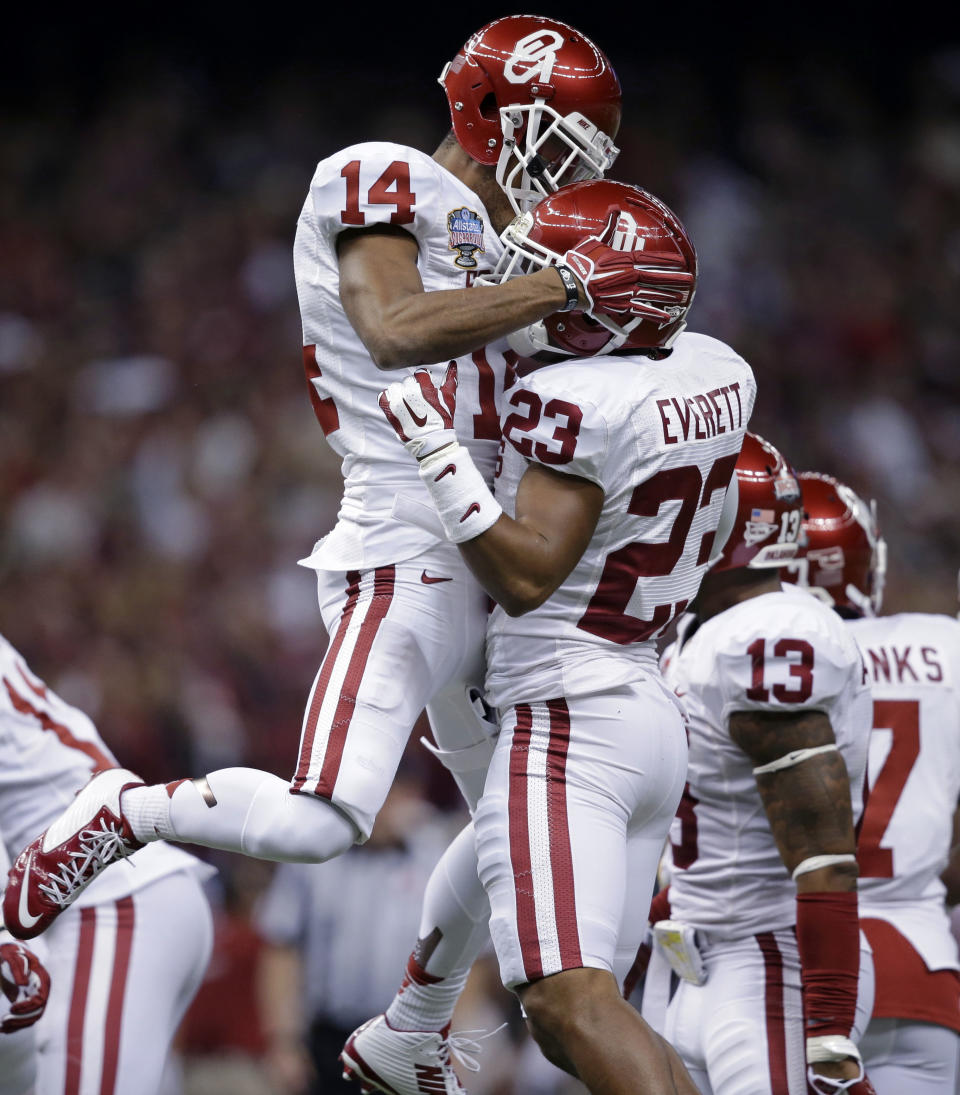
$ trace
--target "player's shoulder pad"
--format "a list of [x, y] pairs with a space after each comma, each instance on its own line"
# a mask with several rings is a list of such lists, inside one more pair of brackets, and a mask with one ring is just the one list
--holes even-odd
[[330, 239], [345, 229], [388, 224], [401, 227], [418, 237], [436, 229], [442, 221], [434, 207], [439, 198], [442, 182], [442, 168], [429, 156], [415, 148], [390, 142], [366, 142], [352, 145], [333, 154], [319, 163], [311, 183], [309, 198], [319, 232]]
[[416, 148], [389, 141], [369, 141], [355, 143], [337, 151], [320, 161], [317, 167], [317, 174], [322, 170], [326, 173], [336, 170], [338, 177], [344, 166], [358, 160], [373, 167], [379, 166], [381, 171], [396, 161], [401, 161], [417, 167], [439, 173], [440, 167], [429, 155]]
[[739, 367], [752, 378], [753, 370], [747, 361], [729, 345], [712, 336], [697, 332], [683, 331], [674, 344], [674, 352], [695, 355], [712, 358]]
[[864, 618], [851, 621], [847, 624], [857, 641], [866, 649], [878, 645], [891, 644], [900, 649], [912, 649], [923, 658], [935, 657], [936, 653], [953, 668], [948, 680], [960, 686], [960, 619], [944, 614], [906, 612], [885, 616]]
[[570, 362], [545, 367], [527, 375], [505, 393], [501, 423], [504, 439], [526, 459], [586, 479], [604, 488], [603, 475], [611, 434], [606, 408], [599, 406], [594, 392], [587, 385], [578, 363]]
[[910, 612], [903, 612], [877, 617], [863, 617], [848, 621], [847, 625], [860, 640], [865, 642], [889, 636], [906, 641], [920, 643], [926, 641], [937, 642], [945, 646], [960, 648], [960, 619], [945, 614]]
[[[863, 676], [862, 656], [854, 638], [837, 614], [801, 589], [791, 587], [745, 601], [709, 620], [691, 642], [707, 642], [713, 659], [711, 670], [723, 690], [726, 710], [754, 707], [781, 709], [784, 701], [796, 709], [798, 701], [808, 707], [823, 707], [849, 685], [861, 687]], [[762, 685], [756, 681], [762, 675]]]
[[801, 587], [785, 583], [781, 589], [742, 601], [707, 621], [702, 627], [715, 627], [725, 635], [740, 637], [761, 632], [773, 636], [780, 636], [800, 630], [841, 640], [846, 638], [846, 626], [834, 610]]

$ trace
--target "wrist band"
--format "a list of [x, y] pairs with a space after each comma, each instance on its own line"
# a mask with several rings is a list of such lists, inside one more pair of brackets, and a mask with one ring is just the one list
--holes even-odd
[[827, 854], [811, 856], [801, 862], [792, 872], [792, 879], [796, 880], [799, 876], [830, 866], [849, 863], [856, 864], [856, 855], [851, 854]]
[[571, 270], [566, 266], [558, 263], [555, 268], [560, 276], [566, 293], [566, 301], [563, 307], [557, 310], [564, 312], [568, 312], [574, 309], [577, 305], [579, 301], [579, 286], [576, 278]]
[[806, 1039], [807, 1059], [809, 1064], [839, 1061], [849, 1057], [859, 1062], [862, 1056], [856, 1044], [848, 1037], [837, 1035], [826, 1036], [811, 1036]]
[[468, 450], [456, 442], [432, 453], [419, 463], [419, 475], [430, 494], [448, 540], [454, 543], [461, 543], [479, 536], [499, 519], [502, 509], [474, 464]]

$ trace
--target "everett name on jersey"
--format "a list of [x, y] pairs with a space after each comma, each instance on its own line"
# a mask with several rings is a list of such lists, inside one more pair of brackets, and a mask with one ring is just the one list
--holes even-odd
[[496, 706], [589, 694], [652, 674], [659, 677], [654, 641], [695, 596], [710, 558], [721, 509], [754, 403], [757, 388], [750, 366], [729, 347], [706, 335], [683, 333], [668, 358], [658, 362], [640, 354], [552, 364], [529, 375], [506, 393], [503, 415], [504, 453], [495, 493], [507, 513], [513, 517], [517, 485], [531, 462], [597, 483], [605, 494], [595, 533], [579, 562], [560, 588], [539, 608], [514, 620], [495, 607], [488, 626], [488, 699]]
[[[294, 248], [294, 266], [303, 327], [304, 359], [314, 410], [331, 447], [342, 457], [344, 491], [336, 528], [316, 546], [307, 564], [319, 570], [365, 569], [403, 561], [434, 545], [438, 538], [423, 528], [395, 518], [397, 496], [415, 499], [429, 513], [433, 506], [418, 476], [416, 464], [398, 451], [396, 436], [377, 405], [379, 392], [403, 370], [388, 374], [376, 366], [348, 320], [340, 302], [336, 239], [343, 230], [386, 224], [399, 225], [415, 238], [419, 248], [418, 267], [425, 291], [463, 289], [477, 276], [491, 271], [503, 249], [480, 197], [423, 152], [386, 141], [352, 145], [319, 163], [298, 222]], [[508, 349], [494, 345], [460, 359], [455, 430], [483, 475], [491, 482], [499, 444], [499, 413]], [[438, 383], [448, 363], [443, 361], [433, 371]]]

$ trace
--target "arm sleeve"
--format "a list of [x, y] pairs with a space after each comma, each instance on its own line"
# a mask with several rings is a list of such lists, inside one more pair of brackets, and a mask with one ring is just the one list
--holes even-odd
[[386, 142], [371, 142], [351, 146], [320, 162], [311, 184], [310, 197], [319, 233], [331, 243], [342, 230], [380, 225], [396, 225], [411, 233], [420, 243], [431, 230], [436, 231], [440, 194], [440, 182], [436, 166], [431, 159], [415, 149]]
[[607, 461], [610, 431], [606, 419], [598, 407], [574, 391], [561, 386], [542, 384], [534, 374], [509, 390], [505, 398], [502, 430], [505, 441], [529, 461], [593, 482], [605, 489], [604, 473]]

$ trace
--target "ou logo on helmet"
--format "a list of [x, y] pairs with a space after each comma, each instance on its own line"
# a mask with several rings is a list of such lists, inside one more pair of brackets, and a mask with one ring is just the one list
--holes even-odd
[[[504, 69], [505, 78], [511, 83], [518, 84], [528, 83], [535, 78], [544, 83], [549, 82], [559, 48], [563, 43], [563, 37], [559, 32], [549, 29], [540, 29], [532, 32], [517, 41], [512, 54], [506, 63]], [[530, 66], [521, 69], [521, 64]]]

